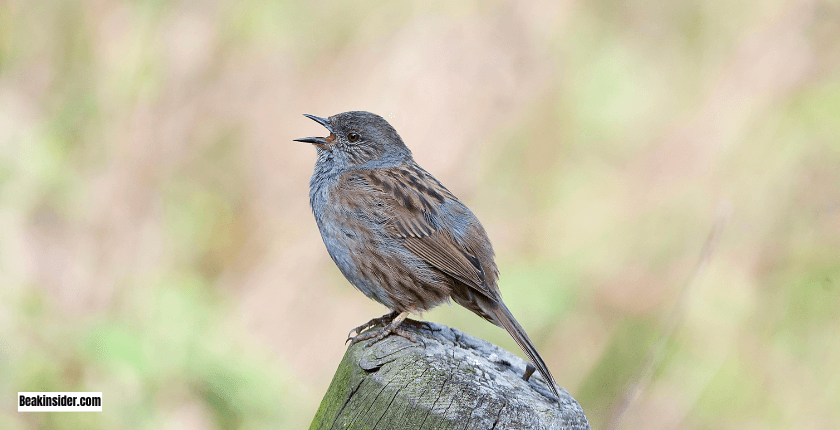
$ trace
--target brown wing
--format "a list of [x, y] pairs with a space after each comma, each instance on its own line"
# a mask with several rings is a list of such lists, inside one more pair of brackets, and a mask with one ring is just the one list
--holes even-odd
[[[372, 191], [376, 192], [389, 208], [389, 218], [385, 229], [395, 238], [402, 239], [404, 247], [427, 263], [490, 299], [498, 300], [498, 292], [495, 282], [497, 275], [490, 244], [483, 229], [469, 210], [453, 195], [434, 178], [415, 164], [398, 167], [365, 171], [362, 177]], [[461, 216], [468, 233], [459, 243], [451, 233], [442, 227], [440, 218], [444, 203], [449, 204], [447, 216]]]

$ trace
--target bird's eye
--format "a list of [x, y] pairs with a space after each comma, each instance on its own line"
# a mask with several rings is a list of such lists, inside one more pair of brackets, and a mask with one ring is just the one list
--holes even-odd
[[348, 133], [347, 137], [350, 142], [355, 142], [359, 140], [360, 139], [360, 135], [359, 134], [354, 132], [349, 132], [351, 133]]

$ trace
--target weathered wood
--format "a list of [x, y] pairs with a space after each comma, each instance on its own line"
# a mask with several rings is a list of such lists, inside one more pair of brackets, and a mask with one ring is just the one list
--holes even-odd
[[581, 406], [561, 387], [561, 399], [555, 399], [538, 374], [533, 375], [528, 382], [521, 380], [526, 364], [521, 358], [497, 346], [442, 325], [429, 323], [432, 330], [413, 330], [423, 342], [415, 344], [402, 337], [392, 335], [368, 348], [363, 348], [363, 342], [349, 347], [309, 429], [459, 429], [557, 429], [584, 430], [590, 428]]

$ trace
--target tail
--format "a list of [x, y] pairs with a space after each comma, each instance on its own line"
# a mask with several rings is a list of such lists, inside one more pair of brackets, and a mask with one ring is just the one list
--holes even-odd
[[492, 304], [485, 302], [488, 306], [482, 306], [484, 311], [495, 319], [512, 337], [535, 366], [542, 376], [555, 396], [559, 399], [560, 397], [556, 384], [547, 366], [526, 333], [503, 302], [499, 301]]

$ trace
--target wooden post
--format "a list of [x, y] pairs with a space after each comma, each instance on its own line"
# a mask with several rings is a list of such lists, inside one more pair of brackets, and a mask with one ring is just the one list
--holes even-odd
[[407, 328], [416, 332], [421, 342], [415, 344], [404, 338], [392, 335], [366, 349], [362, 342], [349, 347], [311, 425], [310, 430], [343, 429], [464, 429], [563, 429], [586, 430], [590, 428], [581, 406], [561, 387], [561, 399], [555, 399], [539, 374], [534, 374], [527, 383], [521, 378], [527, 365], [521, 358], [497, 346], [442, 325], [429, 322], [431, 330]]

